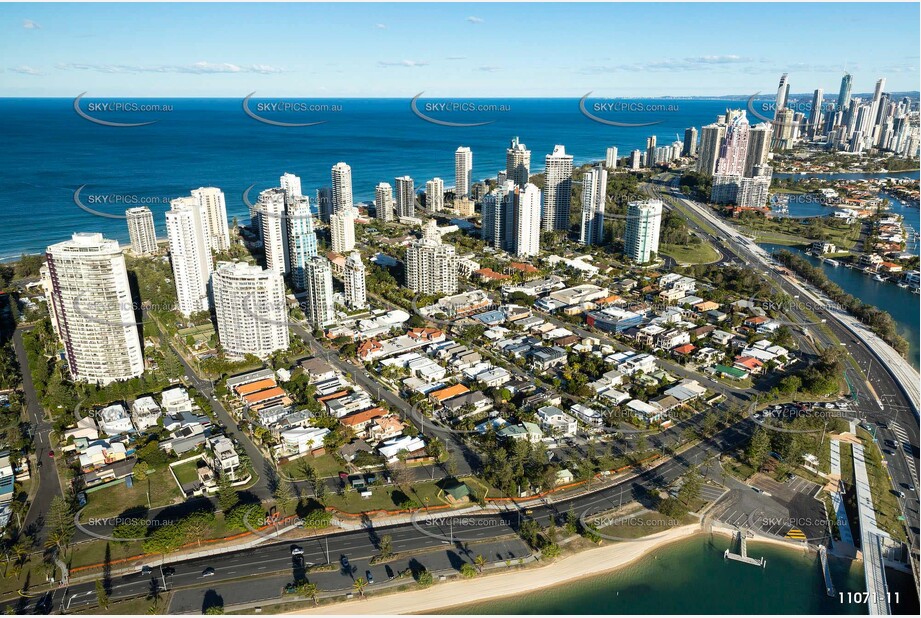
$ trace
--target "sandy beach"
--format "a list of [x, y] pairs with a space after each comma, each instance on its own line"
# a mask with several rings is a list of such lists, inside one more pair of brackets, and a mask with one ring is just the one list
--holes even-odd
[[696, 523], [672, 529], [653, 539], [628, 542], [586, 550], [541, 567], [437, 584], [429, 588], [370, 597], [292, 612], [296, 614], [316, 614], [335, 615], [358, 614], [421, 614], [458, 605], [516, 595], [617, 569], [647, 554], [654, 549], [701, 532], [701, 526]]

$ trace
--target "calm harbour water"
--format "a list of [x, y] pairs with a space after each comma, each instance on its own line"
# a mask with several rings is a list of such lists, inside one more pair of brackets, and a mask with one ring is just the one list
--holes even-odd
[[[833, 614], [866, 614], [866, 606], [844, 603], [839, 599], [826, 596], [817, 555], [767, 544], [749, 543], [749, 555], [766, 557], [766, 567], [762, 569], [723, 559], [723, 551], [731, 544], [727, 537], [699, 535], [652, 552], [640, 560], [615, 571], [591, 578], [514, 597], [466, 605], [441, 613], [480, 614]], [[866, 590], [861, 564], [831, 559], [832, 578], [838, 591], [855, 592]], [[896, 613], [917, 614], [917, 600], [904, 578], [893, 574], [892, 586], [904, 587]]]

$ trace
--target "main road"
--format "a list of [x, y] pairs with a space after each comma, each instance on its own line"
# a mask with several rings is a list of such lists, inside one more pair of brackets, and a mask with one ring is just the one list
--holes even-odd
[[[906, 497], [900, 499], [913, 555], [917, 558], [919, 526], [918, 495], [907, 488], [917, 486], [919, 447], [918, 404], [919, 374], [908, 363], [857, 319], [843, 311], [821, 292], [809, 284], [779, 273], [774, 269], [769, 255], [760, 247], [714, 213], [708, 206], [689, 199], [678, 191], [675, 180], [667, 185], [671, 198], [677, 200], [719, 234], [724, 247], [749, 266], [756, 269], [797, 302], [790, 306], [801, 319], [807, 319], [801, 308], [807, 308], [822, 320], [821, 326], [827, 327], [865, 374], [866, 383], [853, 385], [871, 396], [859, 399], [859, 411], [863, 418], [877, 426], [876, 435], [893, 448], [886, 453], [889, 473], [896, 491], [905, 491]], [[821, 328], [813, 328], [817, 335], [821, 335]]]
[[[660, 464], [621, 481], [575, 497], [524, 508], [512, 503], [505, 512], [480, 515], [427, 514], [424, 510], [417, 511], [414, 522], [377, 528], [372, 525], [360, 530], [313, 536], [299, 541], [273, 542], [254, 548], [209, 557], [163, 564], [155, 562], [149, 574], [137, 573], [115, 577], [106, 583], [111, 601], [148, 596], [155, 590], [186, 588], [206, 589], [220, 582], [233, 582], [241, 587], [263, 588], [267, 577], [274, 574], [290, 574], [292, 581], [302, 575], [326, 590], [350, 589], [355, 570], [342, 568], [334, 573], [309, 574], [291, 557], [292, 544], [304, 549], [304, 562], [316, 564], [340, 563], [344, 557], [353, 565], [366, 565], [369, 558], [379, 553], [380, 538], [387, 534], [391, 537], [393, 551], [404, 556], [416, 553], [420, 562], [425, 561], [424, 552], [452, 547], [459, 553], [476, 552], [475, 543], [498, 539], [517, 532], [522, 522], [532, 518], [545, 527], [553, 520], [560, 524], [570, 511], [580, 518], [610, 510], [632, 500], [645, 500], [650, 489], [659, 489], [675, 481], [692, 466], [702, 464], [721, 453], [741, 446], [751, 434], [753, 421], [743, 420], [674, 457], [662, 460]], [[96, 605], [95, 581], [88, 581], [6, 602], [17, 613], [46, 613], [89, 608]], [[209, 567], [215, 571], [211, 577], [204, 574]]]

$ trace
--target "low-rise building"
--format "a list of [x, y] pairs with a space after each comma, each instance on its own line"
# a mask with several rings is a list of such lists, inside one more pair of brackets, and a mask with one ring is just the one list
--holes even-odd
[[570, 437], [576, 434], [578, 427], [576, 419], [557, 408], [553, 406], [546, 406], [538, 409], [537, 414], [542, 429], [552, 435], [558, 437]]
[[216, 436], [208, 439], [204, 457], [211, 469], [220, 474], [229, 476], [232, 480], [236, 480], [238, 472], [240, 468], [240, 459], [233, 442], [227, 436]]
[[98, 412], [98, 422], [100, 430], [106, 434], [111, 435], [118, 435], [134, 431], [130, 416], [128, 412], [122, 404], [117, 403], [107, 406]]
[[138, 431], [144, 431], [152, 427], [157, 426], [158, 421], [162, 414], [160, 407], [152, 397], [147, 396], [136, 399], [132, 406], [132, 412], [131, 416], [134, 425]]

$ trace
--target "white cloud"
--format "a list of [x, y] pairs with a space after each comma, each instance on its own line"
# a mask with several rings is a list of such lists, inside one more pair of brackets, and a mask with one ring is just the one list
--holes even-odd
[[466, 60], [466, 56], [450, 56], [446, 58], [446, 60], [451, 61], [457, 61]]
[[756, 62], [751, 58], [734, 55], [713, 55], [706, 56], [679, 58], [671, 58], [657, 61], [610, 65], [598, 65], [587, 67], [581, 72], [590, 74], [624, 72], [662, 72], [708, 70], [723, 66], [742, 64], [749, 64]]
[[470, 22], [468, 23], [479, 24], [484, 23], [485, 20], [479, 17], [473, 16], [469, 16], [471, 17], [467, 17], [466, 21]]
[[494, 72], [501, 71], [501, 68], [496, 66], [481, 66], [476, 70], [484, 72]]
[[382, 30], [387, 29], [387, 28], [386, 24], [381, 23], [377, 23], [374, 28]]
[[91, 71], [116, 74], [121, 73], [173, 73], [196, 74], [268, 74], [281, 73], [285, 70], [268, 65], [238, 65], [230, 63], [214, 63], [201, 61], [188, 65], [152, 65], [148, 66], [138, 65], [98, 64], [64, 63], [55, 66], [61, 70], [68, 70]]
[[33, 21], [28, 19], [24, 19], [22, 25], [23, 28], [28, 30], [41, 29], [41, 26], [37, 23]]
[[25, 65], [21, 65], [17, 67], [7, 69], [12, 72], [27, 75], [34, 75], [32, 76], [42, 75], [42, 73], [36, 69], [32, 67]]
[[388, 61], [379, 61], [378, 65], [382, 67], [404, 67], [411, 68], [422, 67], [428, 65], [428, 62], [423, 61], [409, 60], [403, 60], [398, 62]]

